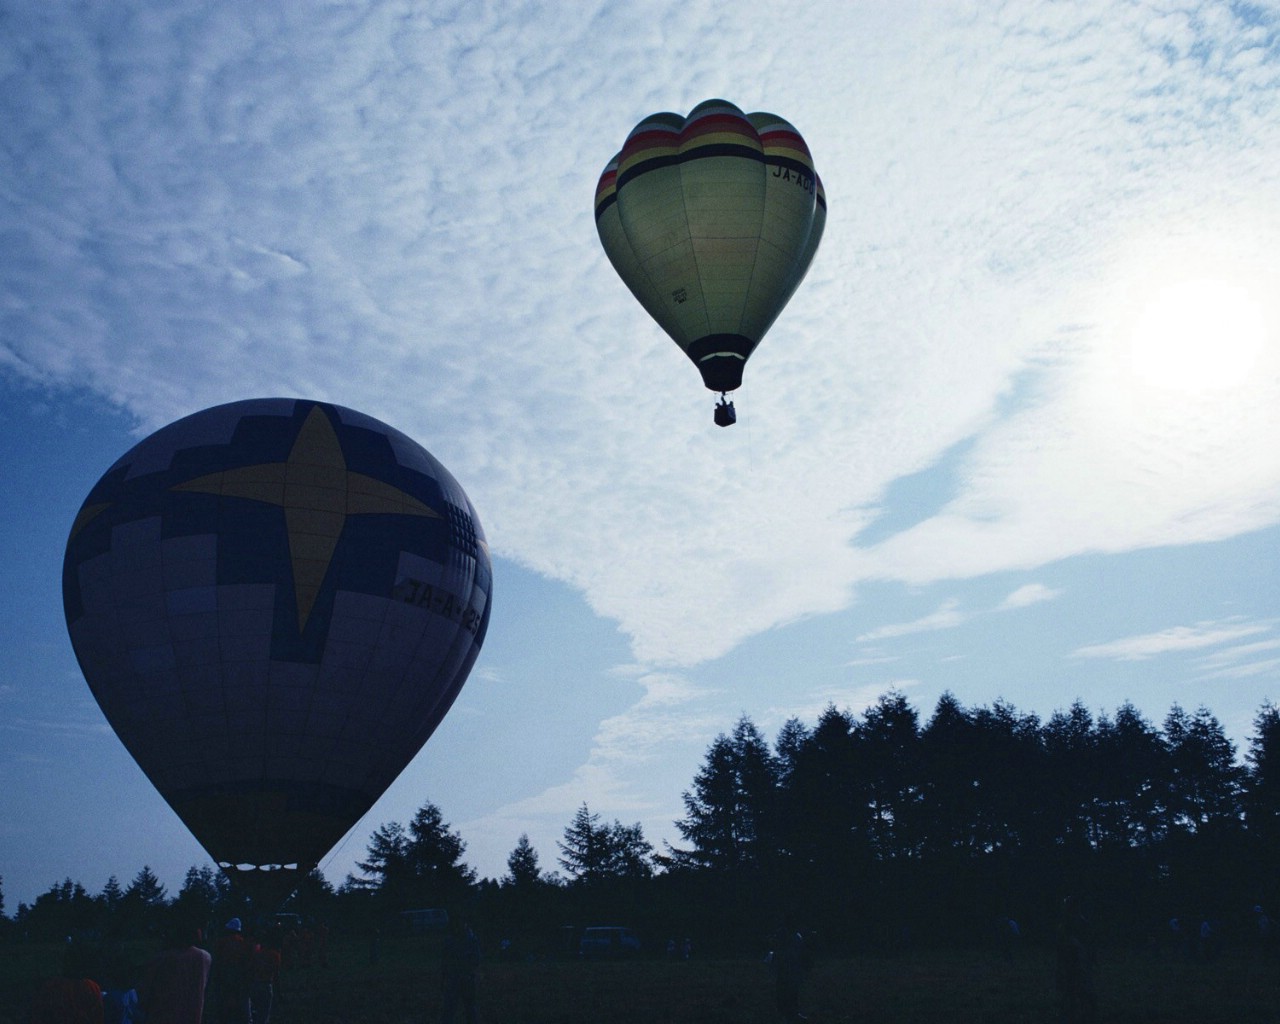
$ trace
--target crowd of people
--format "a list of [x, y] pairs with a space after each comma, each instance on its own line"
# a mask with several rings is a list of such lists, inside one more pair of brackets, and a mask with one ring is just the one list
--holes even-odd
[[[201, 928], [189, 924], [176, 927], [165, 938], [164, 947], [139, 970], [92, 960], [87, 945], [68, 941], [61, 971], [36, 989], [28, 1019], [30, 1024], [270, 1024], [279, 996], [281, 971], [286, 966], [327, 965], [327, 929], [289, 928], [276, 919], [251, 934], [237, 917], [229, 919], [208, 942]], [[1054, 935], [1055, 975], [1060, 1020], [1067, 1024], [1091, 1024], [1100, 1018], [1096, 976], [1098, 939], [1084, 899], [1073, 895], [1062, 902]], [[440, 946], [440, 1021], [449, 1024], [459, 1017], [467, 1024], [477, 1021], [477, 988], [482, 958], [481, 942], [465, 917], [450, 918]], [[776, 1011], [780, 1021], [802, 1022], [804, 983], [815, 961], [817, 935], [788, 924], [774, 930], [766, 960], [773, 980]], [[1219, 956], [1221, 924], [1209, 916], [1169, 919], [1165, 947], [1192, 961], [1211, 963]], [[1278, 929], [1259, 904], [1236, 935], [1270, 963], [1276, 954]], [[1023, 934], [1014, 919], [1001, 915], [995, 919], [995, 938], [1006, 959], [1013, 960]], [[689, 938], [679, 946], [673, 937], [666, 942], [666, 960], [687, 961], [693, 952]], [[510, 958], [513, 946], [506, 940], [498, 946], [498, 957]]]
[[248, 934], [239, 918], [230, 918], [212, 943], [206, 943], [202, 928], [188, 923], [176, 924], [165, 938], [163, 948], [136, 973], [116, 965], [93, 966], [85, 945], [69, 941], [60, 973], [44, 982], [35, 992], [29, 1016], [30, 1024], [228, 1024], [269, 1024], [279, 985], [286, 935], [279, 925], [267, 926], [256, 937]]

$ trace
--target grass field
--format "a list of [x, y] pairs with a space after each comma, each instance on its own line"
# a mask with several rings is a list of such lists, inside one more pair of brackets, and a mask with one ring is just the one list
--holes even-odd
[[[647, 960], [596, 963], [565, 960], [485, 964], [480, 985], [480, 1020], [486, 1024], [772, 1024], [776, 1021], [770, 972], [765, 963], [748, 959], [694, 960], [686, 962]], [[1055, 1022], [1058, 1018], [1050, 952], [1026, 948], [1010, 959], [991, 953], [921, 952], [894, 958], [822, 959], [814, 967], [803, 989], [802, 1008], [815, 1024], [842, 1022], [946, 1022], [950, 1024], [990, 1024], [994, 1022]], [[1280, 1021], [1280, 965], [1240, 951], [1227, 951], [1216, 963], [1204, 964], [1146, 954], [1102, 954], [1098, 971], [1100, 1021], [1130, 1024], [1248, 1024]], [[370, 963], [366, 946], [333, 942], [327, 967], [298, 968], [287, 974], [273, 1024], [423, 1024], [439, 1020], [438, 966], [422, 943], [390, 944], [376, 965]], [[24, 1024], [31, 988], [59, 958], [57, 946], [0, 946], [0, 1024]]]

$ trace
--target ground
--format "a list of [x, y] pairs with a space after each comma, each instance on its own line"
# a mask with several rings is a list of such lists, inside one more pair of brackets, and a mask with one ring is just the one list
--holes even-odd
[[[684, 962], [649, 959], [599, 963], [562, 960], [485, 963], [479, 988], [480, 1020], [486, 1024], [775, 1024], [772, 983], [768, 965], [758, 959], [699, 959]], [[919, 952], [892, 957], [828, 957], [816, 963], [802, 991], [802, 1008], [815, 1024], [857, 1024], [863, 1022], [978, 1024], [1039, 1024], [1058, 1020], [1052, 951], [1027, 947], [1007, 957], [997, 952]], [[1103, 1024], [1249, 1024], [1280, 1021], [1280, 962], [1238, 948], [1207, 964], [1146, 952], [1102, 952], [1096, 977]], [[371, 963], [367, 944], [335, 938], [327, 964], [295, 969], [284, 977], [282, 998], [272, 1024], [425, 1024], [439, 1020], [439, 966], [420, 941], [386, 943], [377, 963]], [[0, 951], [0, 1024], [25, 1024], [30, 987], [58, 962], [59, 948], [51, 946], [11, 946]]]

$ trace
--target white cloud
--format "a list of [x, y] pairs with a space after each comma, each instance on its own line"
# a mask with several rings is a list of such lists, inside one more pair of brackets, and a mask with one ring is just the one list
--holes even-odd
[[[1280, 638], [1273, 637], [1250, 643], [1232, 644], [1198, 658], [1197, 665], [1202, 674], [1201, 678], [1255, 679], [1261, 677], [1274, 677], [1280, 670], [1280, 657], [1275, 656], [1280, 650]], [[1274, 632], [1274, 624], [1266, 624], [1264, 628], [1269, 632]]]
[[1272, 658], [1259, 660], [1218, 668], [1203, 674], [1202, 678], [1253, 679], [1260, 677], [1274, 677], [1280, 670], [1280, 658]]
[[1072, 652], [1072, 657], [1114, 659], [1124, 661], [1138, 661], [1167, 654], [1201, 650], [1263, 633], [1271, 627], [1265, 624], [1207, 622], [1189, 626], [1178, 626], [1151, 633], [1123, 638], [1104, 643], [1081, 647]]
[[[888, 22], [873, 8], [833, 19], [802, 9], [756, 21], [740, 10], [724, 32], [716, 6], [579, 14], [473, 9], [445, 20], [388, 3], [351, 11], [162, 14], [14, 24], [5, 114], [23, 148], [9, 159], [3, 360], [14, 373], [97, 389], [155, 425], [209, 403], [261, 393], [300, 393], [354, 405], [412, 433], [452, 467], [477, 502], [496, 551], [582, 589], [597, 612], [619, 621], [645, 663], [696, 664], [775, 624], [841, 608], [866, 577], [923, 581], [1035, 566], [1075, 553], [1227, 536], [1280, 516], [1280, 473], [1269, 453], [1280, 405], [1269, 370], [1231, 416], [1221, 406], [1135, 413], [1108, 363], [1125, 311], [1106, 304], [1133, 284], [1134, 231], [1196, 247], [1202, 230], [1232, 238], [1237, 270], [1265, 277], [1280, 226], [1274, 204], [1280, 132], [1261, 106], [1275, 66], [1256, 59], [1259, 32], [1232, 18], [1151, 21], [1139, 6], [1102, 17], [1018, 4], [962, 21], [932, 5], [909, 5]], [[828, 188], [832, 220], [812, 272], [751, 363], [735, 429], [715, 431], [697, 375], [613, 277], [594, 236], [589, 197], [598, 171], [640, 115], [660, 106], [684, 110], [714, 91], [787, 113], [809, 138]], [[939, 514], [868, 550], [850, 546], [889, 483], [976, 434], [956, 496]], [[767, 30], [771, 64], [751, 58]]]
[[949, 599], [933, 612], [918, 619], [903, 623], [888, 624], [857, 636], [856, 641], [860, 643], [900, 637], [913, 634], [957, 627], [969, 619], [969, 615], [959, 610], [959, 602], [954, 599]]
[[1008, 595], [998, 607], [998, 610], [1015, 610], [1055, 599], [1062, 592], [1042, 584], [1032, 583], [1018, 588]]

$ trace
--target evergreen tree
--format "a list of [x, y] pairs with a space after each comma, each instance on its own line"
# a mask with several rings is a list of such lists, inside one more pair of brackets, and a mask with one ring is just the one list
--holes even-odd
[[788, 785], [798, 758], [809, 738], [810, 732], [799, 719], [793, 717], [786, 721], [779, 732], [775, 745], [775, 762], [777, 769], [777, 783], [780, 788]]
[[542, 874], [538, 861], [538, 854], [530, 842], [527, 833], [521, 835], [516, 846], [507, 859], [508, 873], [501, 882], [503, 886], [525, 891], [535, 888], [542, 883]]
[[919, 814], [924, 791], [919, 743], [918, 716], [901, 693], [894, 691], [882, 697], [865, 711], [857, 733], [868, 811], [868, 840], [875, 856], [881, 860], [917, 854], [923, 842], [924, 825]]
[[625, 826], [615, 819], [611, 824], [601, 824], [600, 814], [592, 813], [584, 802], [564, 832], [564, 840], [557, 842], [562, 854], [558, 861], [573, 882], [588, 884], [610, 879], [651, 877], [653, 871], [653, 847], [645, 840], [640, 823]]
[[605, 829], [603, 840], [605, 859], [602, 872], [605, 877], [620, 879], [644, 879], [653, 875], [653, 848], [643, 835], [641, 824], [624, 825], [616, 819]]
[[156, 908], [164, 905], [167, 894], [165, 888], [148, 865], [144, 865], [124, 892], [123, 901], [145, 908]]
[[353, 879], [357, 886], [375, 889], [394, 902], [400, 902], [411, 874], [409, 863], [409, 838], [402, 823], [393, 821], [379, 826], [371, 835], [365, 861], [357, 861], [357, 866], [365, 875], [366, 879]]
[[409, 825], [408, 855], [414, 884], [413, 889], [419, 905], [426, 906], [455, 903], [461, 900], [476, 880], [476, 872], [461, 861], [467, 847], [459, 832], [453, 831], [445, 820], [439, 807], [429, 801], [418, 809]]
[[113, 873], [108, 879], [103, 888], [100, 898], [109, 914], [113, 914], [117, 911], [124, 896], [124, 891], [117, 878]]
[[38, 896], [32, 906], [20, 903], [15, 919], [34, 937], [63, 940], [77, 932], [101, 927], [101, 908], [99, 903], [89, 895], [82, 884], [67, 878], [63, 882], [52, 885], [50, 889]]
[[319, 868], [311, 868], [300, 880], [288, 904], [288, 909], [301, 914], [305, 917], [322, 918], [329, 916], [335, 895], [335, 889]]
[[1050, 788], [1046, 753], [1040, 722], [1036, 716], [1021, 713], [1008, 702], [999, 700], [989, 708], [980, 708], [972, 715], [977, 745], [975, 763], [974, 848], [981, 853], [1009, 854], [1030, 848], [1044, 849], [1056, 840], [1061, 831], [1045, 815], [1044, 794]]
[[461, 901], [475, 881], [475, 872], [460, 861], [466, 847], [460, 835], [450, 829], [437, 806], [429, 802], [419, 808], [407, 829], [400, 822], [390, 822], [379, 827], [372, 835], [365, 860], [356, 864], [370, 879], [360, 885], [375, 889], [384, 902], [400, 909], [417, 909]]
[[692, 851], [672, 851], [677, 863], [729, 872], [760, 865], [776, 849], [777, 833], [775, 821], [779, 770], [778, 763], [756, 726], [745, 715], [736, 725], [732, 735], [721, 734], [711, 745], [691, 790], [683, 794], [686, 816], [674, 823], [684, 839], [694, 844]]
[[1162, 782], [1168, 767], [1167, 750], [1158, 732], [1131, 703], [1126, 702], [1116, 712], [1114, 721], [1101, 716], [1096, 728], [1097, 786], [1093, 801], [1095, 836], [1099, 847], [1115, 851], [1154, 847], [1163, 837]]
[[829, 705], [797, 754], [781, 799], [779, 820], [781, 833], [780, 849], [812, 883], [842, 876], [861, 867], [866, 851], [866, 794], [858, 758], [855, 724], [849, 714]]
[[564, 831], [564, 838], [557, 843], [561, 853], [557, 860], [572, 881], [587, 881], [602, 874], [603, 858], [603, 830], [600, 825], [600, 814], [591, 812], [584, 801]]
[[1171, 769], [1168, 788], [1168, 814], [1172, 826], [1185, 832], [1197, 833], [1208, 827], [1228, 828], [1238, 823], [1240, 815], [1242, 773], [1235, 762], [1235, 751], [1217, 719], [1203, 706], [1193, 717], [1176, 704], [1166, 718], [1164, 728]]
[[174, 908], [180, 912], [184, 920], [197, 922], [209, 920], [215, 909], [229, 894], [229, 882], [224, 874], [209, 865], [198, 867], [193, 865], [187, 871], [178, 894], [173, 903]]
[[1259, 711], [1254, 721], [1254, 733], [1249, 739], [1249, 749], [1246, 756], [1247, 772], [1244, 781], [1244, 800], [1249, 828], [1266, 848], [1273, 851], [1280, 848], [1280, 710], [1267, 701]]
[[930, 720], [920, 734], [924, 781], [922, 814], [931, 823], [923, 838], [925, 851], [947, 860], [976, 853], [974, 836], [980, 781], [975, 755], [978, 749], [975, 722], [949, 690], [940, 697]]
[[1096, 840], [1092, 815], [1094, 795], [1097, 791], [1096, 759], [1094, 755], [1094, 725], [1092, 713], [1077, 699], [1067, 712], [1057, 711], [1052, 715], [1042, 731], [1048, 765], [1048, 782], [1046, 807], [1057, 830], [1053, 840], [1064, 849], [1078, 854], [1092, 848]]

